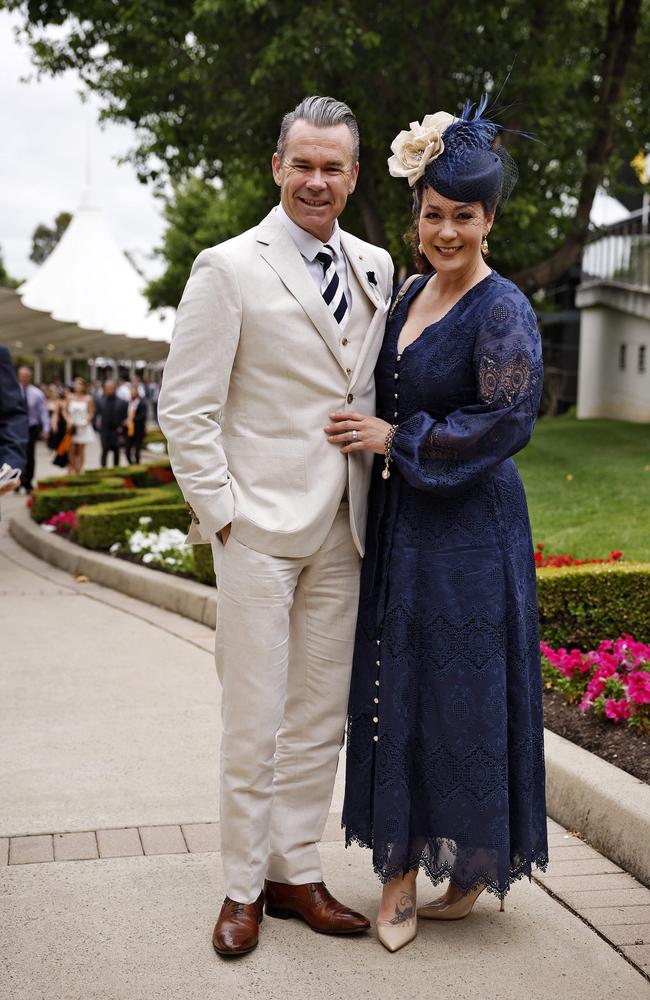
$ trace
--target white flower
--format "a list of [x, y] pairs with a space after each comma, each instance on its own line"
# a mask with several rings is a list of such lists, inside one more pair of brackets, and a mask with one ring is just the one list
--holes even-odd
[[110, 547], [109, 552], [112, 554], [120, 550], [120, 544], [119, 542], [115, 542]]
[[423, 174], [427, 165], [444, 151], [443, 133], [454, 120], [454, 116], [444, 112], [426, 115], [421, 124], [416, 121], [410, 123], [410, 131], [402, 130], [396, 137], [391, 145], [392, 156], [388, 160], [389, 173], [395, 177], [406, 177], [411, 188]]
[[146, 564], [151, 563], [154, 559], [155, 557], [153, 553], [146, 553], [142, 558], [142, 562]]
[[50, 524], [43, 523], [39, 526], [44, 530], [49, 532], [53, 532], [57, 531], [55, 526]]
[[150, 516], [143, 516], [139, 518], [138, 523], [141, 525], [147, 525], [151, 523], [152, 521], [152, 517]]

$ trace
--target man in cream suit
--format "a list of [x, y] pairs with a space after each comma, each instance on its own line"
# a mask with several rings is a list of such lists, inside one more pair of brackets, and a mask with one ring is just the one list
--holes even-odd
[[218, 587], [216, 663], [222, 685], [221, 810], [222, 855], [227, 894], [212, 937], [220, 955], [242, 954], [256, 947], [264, 903], [269, 916], [298, 916], [319, 932], [342, 934], [367, 929], [368, 920], [334, 900], [323, 884], [318, 845], [327, 818], [344, 729], [357, 609], [359, 566], [365, 531], [367, 493], [372, 456], [362, 451], [344, 455], [328, 442], [324, 429], [333, 411], [375, 412], [373, 375], [392, 286], [392, 264], [387, 253], [341, 230], [336, 222], [355, 186], [358, 172], [358, 126], [348, 106], [328, 97], [309, 97], [284, 118], [272, 167], [281, 202], [256, 228], [198, 255], [181, 301], [159, 401], [159, 421], [168, 441], [173, 470], [190, 508], [193, 522], [188, 541], [212, 543]]

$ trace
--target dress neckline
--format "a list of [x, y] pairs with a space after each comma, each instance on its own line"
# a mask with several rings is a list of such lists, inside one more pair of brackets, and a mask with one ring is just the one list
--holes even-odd
[[[432, 323], [425, 326], [420, 332], [416, 338], [400, 351], [398, 349], [399, 338], [404, 322], [399, 329], [395, 343], [396, 353], [401, 357], [407, 351], [421, 340], [424, 334], [446, 320], [476, 290], [492, 279], [496, 274], [495, 270], [491, 269], [489, 274], [468, 289], [447, 311], [442, 317]], [[408, 289], [402, 304], [405, 309], [405, 321], [408, 316], [408, 310], [413, 300], [434, 276], [436, 272], [425, 276], [425, 280], [421, 282], [414, 282], [413, 287]]]

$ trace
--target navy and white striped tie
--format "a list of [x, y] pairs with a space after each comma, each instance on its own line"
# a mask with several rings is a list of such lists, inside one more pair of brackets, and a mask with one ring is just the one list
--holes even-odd
[[322, 251], [316, 254], [316, 258], [321, 264], [323, 268], [323, 279], [320, 290], [325, 301], [332, 312], [337, 323], [341, 325], [347, 313], [348, 303], [333, 262], [334, 258], [334, 250], [326, 243]]

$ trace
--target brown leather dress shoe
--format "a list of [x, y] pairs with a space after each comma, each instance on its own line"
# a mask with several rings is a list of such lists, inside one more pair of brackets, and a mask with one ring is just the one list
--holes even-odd
[[212, 942], [215, 949], [220, 955], [227, 956], [241, 955], [253, 950], [258, 944], [259, 925], [263, 918], [264, 893], [262, 892], [254, 903], [248, 904], [239, 903], [226, 897], [223, 904], [216, 924], [213, 931]]
[[264, 887], [266, 902], [266, 912], [269, 916], [285, 919], [297, 917], [303, 920], [315, 931], [319, 933], [336, 935], [357, 933], [366, 930], [370, 927], [370, 922], [363, 915], [344, 906], [331, 896], [323, 882], [293, 885], [266, 880]]

